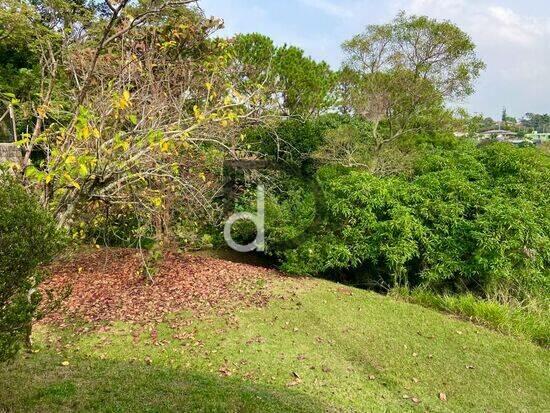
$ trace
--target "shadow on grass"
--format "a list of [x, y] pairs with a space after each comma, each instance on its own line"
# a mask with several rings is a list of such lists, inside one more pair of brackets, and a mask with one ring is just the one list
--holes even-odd
[[235, 251], [227, 247], [228, 248], [219, 248], [192, 252], [191, 255], [195, 256], [218, 259], [235, 263], [251, 265], [266, 268], [276, 269], [277, 263], [275, 259], [264, 254], [255, 252], [243, 253]]
[[57, 356], [38, 353], [27, 359], [21, 358], [11, 365], [2, 366], [0, 373], [0, 412], [31, 411], [50, 412], [70, 411], [135, 412], [140, 411], [159, 412], [169, 411], [202, 412], [314, 412], [331, 410], [317, 400], [286, 387], [257, 384], [232, 377], [222, 378], [218, 375], [192, 372], [161, 366], [146, 365], [141, 362], [130, 363], [86, 358], [71, 358], [70, 366], [62, 366]]

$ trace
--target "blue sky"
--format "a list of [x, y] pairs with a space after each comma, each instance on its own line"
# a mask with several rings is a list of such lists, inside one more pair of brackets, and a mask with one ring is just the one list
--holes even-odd
[[526, 112], [550, 113], [550, 5], [548, 0], [358, 0], [200, 0], [199, 4], [207, 14], [222, 18], [226, 27], [221, 34], [230, 35], [236, 33], [259, 32], [266, 34], [280, 44], [286, 43], [299, 46], [314, 58], [328, 61], [334, 68], [339, 67], [342, 59], [340, 46], [343, 41], [360, 32], [367, 24], [387, 22], [400, 10], [453, 21], [471, 36], [478, 47], [478, 54], [486, 62], [488, 67], [476, 84], [476, 94], [460, 104], [473, 112], [481, 112], [494, 117], [499, 117], [504, 105], [510, 115], [520, 116]]

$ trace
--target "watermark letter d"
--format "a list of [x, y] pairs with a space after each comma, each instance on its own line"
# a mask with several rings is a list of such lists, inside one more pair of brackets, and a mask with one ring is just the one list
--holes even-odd
[[[265, 251], [265, 188], [260, 184], [257, 189], [257, 214], [253, 214], [249, 212], [243, 212], [234, 214], [226, 221], [224, 229], [224, 238], [228, 246], [234, 250], [240, 252], [250, 252], [255, 250], [261, 252]], [[253, 222], [256, 226], [256, 239], [247, 245], [242, 245], [235, 242], [232, 237], [231, 232], [233, 224], [240, 220], [248, 220]]]

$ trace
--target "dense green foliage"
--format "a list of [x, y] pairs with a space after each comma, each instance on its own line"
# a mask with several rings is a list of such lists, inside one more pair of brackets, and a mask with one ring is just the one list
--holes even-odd
[[[390, 23], [370, 25], [342, 45], [344, 60], [339, 71], [306, 55], [304, 50], [257, 33], [217, 37], [224, 20], [208, 16], [195, 0], [0, 0], [0, 141], [11, 141], [24, 155], [0, 170], [0, 362], [16, 358], [15, 363], [0, 371], [0, 410], [321, 411], [481, 410], [542, 411], [548, 404], [548, 352], [550, 333], [550, 143], [524, 149], [505, 143], [486, 143], [477, 132], [503, 127], [523, 135], [533, 130], [550, 131], [550, 116], [528, 113], [519, 122], [504, 110], [501, 123], [450, 105], [471, 94], [484, 66], [469, 35], [451, 22], [400, 13]], [[40, 288], [44, 268], [64, 244], [59, 228], [76, 242], [140, 249], [111, 281], [105, 281], [110, 262], [106, 259], [100, 274], [85, 274], [75, 265], [84, 288], [76, 287], [68, 309], [91, 297], [96, 311], [151, 314], [147, 324], [115, 322], [104, 328], [40, 325], [33, 357], [15, 358], [24, 340], [29, 348], [32, 323], [61, 300], [65, 279]], [[322, 277], [399, 296], [401, 300], [309, 278], [267, 277], [248, 284], [248, 275], [218, 260], [208, 261], [206, 272], [221, 279], [203, 278], [198, 259], [163, 261], [177, 250], [197, 250], [226, 245], [224, 224], [234, 212], [256, 212], [258, 187], [265, 187], [265, 251], [260, 258], [290, 274]], [[195, 291], [213, 289], [212, 297], [189, 293], [189, 314], [166, 313], [171, 306], [151, 299], [178, 296], [194, 282]], [[239, 220], [232, 228], [233, 240], [246, 245], [256, 237], [256, 222]], [[226, 293], [231, 289], [256, 295], [262, 309], [239, 307]], [[408, 303], [402, 299], [527, 339], [510, 338]], [[131, 305], [119, 293], [102, 297], [114, 284], [127, 290]], [[40, 290], [52, 289], [51, 300], [40, 307]], [[152, 317], [153, 307], [167, 318]]]
[[[224, 22], [206, 16], [193, 0], [144, 1], [111, 3], [65, 0], [0, 0], [0, 133], [3, 139], [15, 140], [24, 155], [20, 164], [11, 166], [28, 191], [40, 195], [40, 203], [52, 212], [59, 226], [67, 227], [74, 239], [116, 246], [147, 247], [159, 254], [161, 248], [197, 249], [224, 242], [220, 234], [226, 218], [236, 211], [255, 210], [257, 184], [267, 186], [266, 236], [268, 257], [290, 273], [332, 277], [361, 286], [387, 290], [397, 286], [418, 287], [438, 293], [469, 293], [501, 302], [532, 303], [548, 308], [550, 248], [550, 164], [547, 147], [526, 149], [503, 144], [480, 146], [470, 139], [481, 129], [495, 127], [493, 120], [449, 109], [449, 100], [470, 95], [484, 66], [469, 35], [451, 22], [399, 13], [391, 23], [372, 25], [343, 44], [344, 63], [338, 72], [292, 45], [279, 45], [261, 33], [239, 34], [229, 38], [214, 37]], [[33, 287], [33, 270], [54, 252], [45, 247], [37, 251], [10, 249], [11, 259], [38, 254], [22, 272], [22, 291]], [[502, 127], [538, 129], [548, 126], [548, 115], [527, 114], [522, 128], [504, 112]], [[255, 225], [240, 221], [232, 228], [235, 240], [246, 243], [255, 237]], [[231, 164], [249, 163], [261, 166], [232, 170]], [[46, 238], [54, 224], [40, 225]], [[6, 214], [20, 215], [17, 208], [6, 207]], [[458, 130], [463, 139], [452, 137]]]
[[[362, 285], [394, 286], [398, 285], [425, 286], [440, 292], [473, 292], [482, 296], [514, 298], [521, 301], [533, 295], [544, 297], [550, 292], [550, 278], [548, 272], [550, 261], [550, 221], [549, 208], [550, 158], [537, 149], [517, 148], [507, 144], [494, 144], [481, 147], [451, 138], [430, 146], [418, 144], [417, 151], [423, 155], [415, 160], [412, 173], [380, 177], [364, 169], [325, 165], [319, 168], [315, 177], [321, 196], [303, 182], [300, 189], [286, 190], [279, 196], [274, 190], [267, 204], [267, 234], [269, 252], [280, 257], [286, 271], [298, 274], [340, 274], [349, 281]], [[299, 239], [298, 245], [290, 242]]]
[[17, 352], [22, 341], [27, 338], [39, 301], [40, 295], [35, 289], [41, 279], [36, 268], [52, 259], [61, 245], [54, 220], [45, 211], [41, 209], [36, 201], [25, 192], [23, 188], [3, 176], [0, 180], [0, 362], [10, 358]]
[[232, 40], [231, 51], [234, 58], [234, 63], [239, 69], [239, 84], [250, 90], [259, 87], [268, 95], [264, 104], [279, 108], [287, 115], [308, 117], [330, 107], [332, 102], [329, 95], [336, 81], [336, 77], [326, 62], [317, 62], [309, 57], [305, 56], [304, 51], [294, 46], [287, 46], [277, 47], [269, 37], [256, 33], [250, 34], [238, 35]]

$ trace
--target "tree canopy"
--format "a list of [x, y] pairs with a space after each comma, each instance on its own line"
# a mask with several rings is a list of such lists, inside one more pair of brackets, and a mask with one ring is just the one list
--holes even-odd
[[440, 21], [423, 16], [408, 16], [402, 11], [391, 23], [380, 25], [369, 25], [364, 32], [343, 43], [343, 48], [347, 55], [345, 66], [360, 73], [392, 72], [398, 69], [408, 70], [416, 77], [426, 79], [433, 83], [443, 97], [460, 98], [474, 93], [473, 84], [486, 65], [475, 55], [475, 45], [466, 33], [449, 21]]
[[285, 115], [306, 117], [317, 114], [331, 106], [331, 93], [337, 79], [326, 62], [317, 62], [309, 57], [305, 56], [304, 51], [294, 46], [275, 46], [272, 40], [266, 36], [256, 33], [252, 34], [238, 35], [232, 40], [232, 44], [235, 62], [240, 69], [241, 81], [253, 86], [260, 86], [268, 92], [272, 106], [279, 106]]

